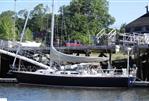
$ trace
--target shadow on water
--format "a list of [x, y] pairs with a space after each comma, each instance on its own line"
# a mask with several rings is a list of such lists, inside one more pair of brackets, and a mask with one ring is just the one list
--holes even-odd
[[149, 101], [149, 88], [80, 88], [62, 87], [56, 87], [48, 86], [50, 87], [38, 86], [23, 85], [11, 84], [0, 84], [0, 98], [8, 98], [8, 101]]

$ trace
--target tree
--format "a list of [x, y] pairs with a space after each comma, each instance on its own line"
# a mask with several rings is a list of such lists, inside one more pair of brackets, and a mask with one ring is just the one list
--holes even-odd
[[14, 15], [15, 13], [11, 11], [4, 11], [6, 12], [2, 12], [0, 16], [0, 38], [6, 40], [12, 40], [17, 39], [17, 35], [15, 31], [17, 31], [13, 29], [15, 29], [14, 20]]
[[33, 40], [33, 36], [32, 32], [28, 27], [25, 32], [24, 39], [24, 41], [32, 41]]
[[[114, 23], [115, 19], [108, 13], [108, 2], [105, 0], [71, 0], [73, 1], [69, 4], [71, 5], [61, 7], [60, 10], [60, 14], [64, 16], [64, 19], [66, 28], [66, 33], [70, 35], [69, 36], [75, 35], [76, 36], [78, 35], [85, 36], [80, 39], [81, 41], [85, 40], [83, 38], [85, 37], [87, 41], [86, 42], [89, 42], [90, 39], [89, 36], [92, 36], [99, 32], [102, 28], [106, 28], [110, 25]], [[85, 43], [87, 44], [89, 43]]]
[[14, 18], [15, 14], [15, 12], [8, 10], [9, 11], [2, 12], [0, 16], [1, 17], [10, 16], [8, 17]]
[[46, 16], [46, 6], [45, 8], [43, 4], [39, 4], [35, 7], [34, 8], [31, 12], [31, 22], [33, 23], [30, 23], [31, 28], [33, 32], [40, 31], [44, 30], [45, 28], [46, 23], [45, 25], [44, 20], [44, 19]]
[[[49, 29], [51, 20], [51, 18], [50, 20], [51, 14], [50, 14], [46, 11], [49, 10], [48, 6], [44, 6], [43, 4], [37, 4], [39, 5], [35, 6], [33, 10], [31, 10], [29, 18], [27, 25], [27, 26], [32, 33], [34, 33], [33, 36], [35, 40], [37, 40], [35, 39], [41, 40], [43, 39], [42, 35], [39, 34], [42, 34], [43, 31]], [[18, 13], [17, 26], [17, 27], [19, 30], [19, 32], [21, 32], [23, 28], [25, 20], [27, 17], [28, 12], [25, 8], [24, 10], [20, 10]]]
[[[11, 11], [6, 11], [1, 14], [0, 15], [0, 38], [8, 40], [19, 39], [20, 33], [22, 32], [26, 18], [27, 18], [28, 11], [25, 9], [21, 10], [17, 13], [17, 16], [15, 12]], [[31, 33], [34, 32], [36, 34], [42, 34], [39, 32], [42, 32], [48, 29], [49, 29], [51, 20], [50, 17], [51, 19], [51, 14], [47, 13], [48, 7], [43, 5], [44, 4], [40, 4], [36, 6], [35, 6], [33, 10], [31, 11], [27, 25], [27, 33]], [[31, 40], [33, 36], [31, 35], [33, 34], [26, 34], [28, 35], [24, 37], [26, 38], [24, 39]], [[37, 36], [43, 36], [38, 38], [42, 40], [44, 36], [40, 35], [34, 35]]]
[[[26, 18], [27, 18], [28, 12], [26, 9], [22, 9], [24, 10], [20, 10], [18, 13], [16, 22], [16, 26], [18, 30], [18, 31], [19, 36], [21, 32], [22, 32]], [[30, 19], [29, 18], [29, 20], [30, 20]]]
[[25, 9], [21, 10], [18, 12], [18, 14], [21, 18], [26, 19], [28, 14], [28, 11]]
[[127, 24], [125, 23], [123, 24], [122, 24], [119, 31], [121, 32], [119, 33], [125, 33], [125, 28]]

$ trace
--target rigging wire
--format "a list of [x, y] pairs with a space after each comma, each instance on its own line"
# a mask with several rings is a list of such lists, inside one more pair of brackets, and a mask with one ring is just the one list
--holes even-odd
[[[28, 20], [29, 19], [30, 11], [29, 11], [24, 25], [23, 29], [21, 34], [20, 43], [24, 40], [23, 39], [25, 32]], [[16, 55], [13, 62], [12, 69], [14, 69], [17, 56], [20, 50], [21, 46], [22, 45], [19, 45], [17, 51], [16, 50]]]

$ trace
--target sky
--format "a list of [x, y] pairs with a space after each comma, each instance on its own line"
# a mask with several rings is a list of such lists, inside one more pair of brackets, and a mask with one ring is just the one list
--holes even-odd
[[119, 28], [122, 24], [127, 23], [125, 24], [129, 23], [134, 20], [146, 13], [146, 10], [145, 5], [146, 7], [149, 3], [149, 0], [109, 0], [109, 12], [114, 18], [115, 16], [116, 21], [112, 27], [114, 27]]
[[[115, 28], [119, 28], [122, 24], [131, 22], [132, 21], [146, 13], [146, 11], [145, 6], [149, 4], [149, 0], [108, 0], [109, 2], [109, 12], [116, 20], [116, 22], [111, 27]], [[34, 8], [37, 4], [42, 3], [47, 6], [51, 9], [51, 6], [52, 0], [16, 0], [16, 10], [18, 11], [22, 9], [26, 9], [30, 10]], [[14, 0], [0, 0], [0, 12], [8, 10], [11, 10], [15, 11], [15, 6], [14, 6], [15, 4]], [[63, 5], [67, 5], [69, 4], [71, 0], [55, 0], [55, 12], [58, 12], [59, 7]]]

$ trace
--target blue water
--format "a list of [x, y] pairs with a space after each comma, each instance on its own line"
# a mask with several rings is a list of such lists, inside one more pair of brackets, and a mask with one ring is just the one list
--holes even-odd
[[149, 101], [149, 88], [74, 88], [68, 87], [70, 88], [62, 87], [46, 87], [32, 86], [26, 85], [8, 84], [0, 84], [0, 98], [7, 98], [8, 101]]

